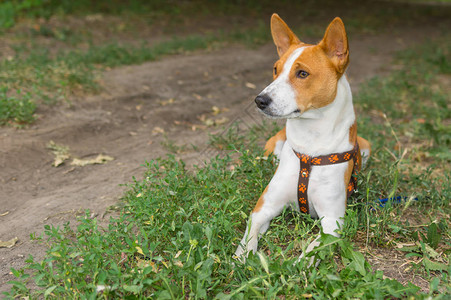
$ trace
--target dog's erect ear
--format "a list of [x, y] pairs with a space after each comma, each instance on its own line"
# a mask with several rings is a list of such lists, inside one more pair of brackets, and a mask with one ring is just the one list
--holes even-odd
[[274, 13], [271, 18], [271, 32], [274, 42], [276, 46], [279, 57], [281, 57], [288, 49], [291, 45], [300, 43], [300, 41], [297, 37], [291, 30], [288, 26], [278, 15]]
[[349, 48], [347, 36], [344, 25], [342, 21], [339, 17], [336, 17], [329, 25], [322, 40], [319, 44], [329, 57], [334, 65], [337, 71], [342, 75], [346, 69], [346, 68], [349, 63]]

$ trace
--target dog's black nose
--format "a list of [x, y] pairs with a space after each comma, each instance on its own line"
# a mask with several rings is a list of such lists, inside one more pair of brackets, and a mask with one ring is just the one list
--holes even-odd
[[269, 106], [269, 105], [272, 101], [270, 97], [266, 94], [262, 94], [264, 95], [259, 95], [255, 98], [255, 102], [258, 108], [262, 110]]

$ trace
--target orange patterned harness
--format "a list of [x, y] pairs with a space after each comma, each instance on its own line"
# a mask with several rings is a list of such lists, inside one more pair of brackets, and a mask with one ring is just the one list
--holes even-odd
[[347, 152], [339, 153], [335, 153], [328, 155], [313, 157], [311, 157], [305, 154], [300, 154], [293, 150], [296, 155], [300, 161], [300, 168], [298, 188], [298, 197], [300, 210], [304, 213], [308, 213], [309, 209], [308, 198], [307, 194], [309, 181], [309, 176], [311, 171], [312, 165], [316, 165], [320, 166], [341, 163], [354, 159], [354, 164], [352, 174], [350, 181], [347, 186], [347, 198], [351, 195], [355, 189], [357, 184], [355, 175], [357, 171], [357, 165], [358, 163], [357, 154], [359, 150], [359, 146], [357, 142], [353, 149]]

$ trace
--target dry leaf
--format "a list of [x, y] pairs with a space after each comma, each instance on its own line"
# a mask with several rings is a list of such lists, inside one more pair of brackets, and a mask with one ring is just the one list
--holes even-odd
[[160, 101], [160, 103], [159, 101], [160, 105], [165, 106], [171, 104], [172, 104], [176, 101], [172, 98], [169, 98], [171, 99]]
[[198, 100], [202, 100], [203, 97], [201, 95], [194, 93], [193, 92], [193, 96]]
[[209, 127], [215, 125], [215, 121], [212, 119], [206, 119], [204, 122], [205, 125]]
[[[207, 118], [205, 114], [203, 114], [197, 117], [204, 125], [208, 127], [220, 125], [230, 121], [225, 117], [218, 119], [214, 120], [216, 119]], [[192, 127], [193, 131], [195, 130], [194, 126], [193, 128]], [[215, 111], [214, 107], [213, 110], [214, 111]]]
[[63, 174], [67, 174], [74, 171], [75, 170], [74, 166], [73, 168], [71, 168], [68, 170], [64, 172], [63, 173]]
[[197, 116], [197, 119], [201, 121], [202, 122], [204, 122], [206, 119], [206, 115], [204, 114], [200, 114], [202, 115]]
[[79, 166], [83, 166], [95, 164], [105, 164], [106, 162], [114, 160], [114, 158], [113, 157], [101, 154], [99, 154], [96, 158], [92, 159], [80, 159], [74, 158], [72, 162], [71, 161], [71, 165]]
[[150, 266], [151, 268], [152, 266], [152, 271], [156, 273], [160, 271], [159, 270], [153, 261], [149, 260], [142, 259], [137, 257], [136, 259], [137, 261], [137, 266], [141, 269], [143, 269]]
[[56, 144], [54, 141], [49, 141], [51, 142], [47, 143], [46, 147], [52, 151], [55, 156], [55, 158], [53, 164], [54, 167], [58, 167], [60, 165], [64, 163], [64, 161], [70, 158], [69, 149], [69, 147], [61, 145]]
[[175, 260], [174, 262], [174, 266], [175, 265], [181, 268], [183, 267], [183, 263], [179, 260]]
[[152, 134], [155, 135], [159, 134], [160, 132], [161, 134], [165, 133], [164, 129], [163, 129], [160, 127], [154, 127], [153, 131], [152, 129]]
[[227, 108], [221, 108], [221, 109], [216, 106], [213, 106], [212, 109], [213, 113], [212, 111], [213, 115], [218, 115], [220, 113], [229, 111], [229, 109]]
[[6, 241], [4, 242], [0, 240], [0, 248], [10, 248], [14, 246], [18, 240], [18, 238], [16, 237], [8, 241]]
[[213, 115], [218, 115], [221, 111], [217, 106], [214, 106], [212, 107]]
[[256, 89], [256, 85], [252, 83], [248, 82], [246, 82], [245, 85], [246, 87], [252, 89]]
[[144, 255], [142, 248], [138, 246], [135, 247], [138, 253], [142, 255]]
[[228, 118], [224, 117], [223, 118], [217, 119], [214, 121], [215, 125], [221, 125], [226, 123], [230, 120]]

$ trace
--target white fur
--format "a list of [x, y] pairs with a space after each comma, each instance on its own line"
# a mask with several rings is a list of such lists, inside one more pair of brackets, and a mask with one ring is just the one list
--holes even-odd
[[275, 156], [279, 159], [280, 159], [281, 153], [284, 145], [286, 141], [284, 140], [281, 140], [277, 141], [273, 152]]

